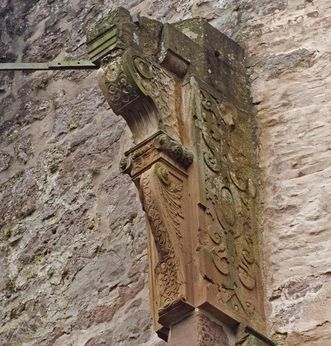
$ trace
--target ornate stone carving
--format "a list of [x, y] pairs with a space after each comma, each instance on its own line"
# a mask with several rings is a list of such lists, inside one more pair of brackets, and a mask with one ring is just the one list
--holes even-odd
[[139, 97], [141, 94], [139, 89], [129, 74], [124, 71], [121, 57], [116, 57], [101, 69], [98, 73], [104, 84], [103, 89], [109, 103], [115, 112], [119, 112]]
[[142, 174], [140, 184], [144, 208], [151, 226], [152, 231], [159, 256], [159, 261], [155, 267], [155, 271], [159, 288], [159, 308], [161, 309], [181, 298], [181, 287], [183, 280], [180, 269], [181, 259], [178, 253], [175, 249], [178, 248], [177, 242], [182, 245], [182, 236], [180, 227], [183, 220], [183, 215], [181, 209], [183, 186], [171, 176], [167, 167], [161, 163], [156, 163], [149, 171]]
[[200, 313], [198, 316], [198, 339], [197, 346], [209, 346], [222, 345], [227, 346], [229, 345], [229, 341], [224, 330], [222, 326], [217, 324], [209, 319], [206, 315]]
[[182, 168], [186, 169], [193, 163], [193, 154], [176, 141], [174, 140], [162, 131], [159, 131], [142, 143], [144, 145], [138, 145], [127, 152], [122, 160], [120, 165], [123, 172], [128, 173], [133, 176], [140, 172], [145, 168], [149, 166], [160, 158], [162, 154], [167, 155], [168, 159], [172, 159], [174, 163], [178, 164]]
[[161, 128], [176, 139], [179, 139], [179, 127], [178, 120], [176, 116], [176, 107], [175, 96], [176, 82], [173, 76], [159, 65], [141, 56], [139, 52], [129, 47], [121, 56], [118, 56], [101, 67], [98, 73], [99, 84], [113, 110], [121, 115], [125, 118], [133, 133], [136, 139], [142, 140]]
[[[253, 181], [257, 171], [254, 165], [254, 143], [252, 139], [252, 130], [249, 123], [240, 119], [242, 111], [228, 105], [228, 101], [216, 93], [212, 94], [200, 85], [197, 89], [195, 96], [195, 121], [196, 127], [195, 138], [201, 149], [198, 155], [204, 162], [199, 168], [202, 183], [205, 188], [203, 203], [206, 209], [206, 229], [209, 236], [209, 240], [205, 238], [201, 244], [204, 250], [203, 261], [210, 257], [216, 271], [209, 270], [205, 275], [214, 283], [217, 299], [220, 305], [226, 306], [234, 315], [239, 316], [244, 320], [255, 320], [259, 326], [263, 324], [260, 297], [262, 293], [259, 269], [257, 264], [256, 251], [258, 247], [255, 190]], [[242, 147], [231, 146], [231, 141], [237, 141]]]
[[121, 163], [122, 170], [130, 175], [138, 188], [149, 226], [149, 252], [151, 299], [155, 327], [164, 339], [174, 324], [184, 319], [189, 311], [196, 309], [207, 310], [228, 322], [231, 327], [239, 323], [245, 323], [253, 330], [264, 333], [264, 318], [262, 289], [259, 265], [258, 238], [258, 174], [254, 133], [254, 120], [250, 113], [249, 95], [247, 91], [243, 50], [235, 43], [212, 27], [204, 19], [194, 19], [172, 24], [164, 24], [141, 17], [132, 20], [126, 10], [121, 9], [100, 21], [88, 36], [92, 61], [100, 64], [98, 78], [101, 89], [114, 112], [122, 116], [129, 125], [136, 145], [126, 153]]
[[155, 104], [159, 115], [159, 126], [168, 133], [173, 135], [175, 138], [179, 138], [177, 117], [175, 117], [176, 111], [175, 88], [176, 84], [174, 78], [162, 67], [138, 56], [134, 58], [134, 63], [137, 73], [137, 77], [139, 80], [143, 93], [151, 98]]
[[180, 144], [175, 141], [165, 134], [161, 134], [159, 137], [159, 145], [160, 145], [159, 149], [165, 152], [173, 159], [186, 169], [192, 164], [193, 160], [193, 154], [187, 150]]

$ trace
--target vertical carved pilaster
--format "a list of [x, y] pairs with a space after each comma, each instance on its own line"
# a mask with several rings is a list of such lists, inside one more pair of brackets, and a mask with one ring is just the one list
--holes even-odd
[[262, 287], [258, 262], [257, 213], [257, 198], [256, 194], [257, 170], [252, 129], [250, 120], [245, 112], [234, 103], [230, 103], [224, 96], [216, 93], [211, 93], [195, 82], [194, 107], [195, 128], [194, 140], [199, 147], [197, 157], [201, 164], [197, 167], [201, 189], [200, 205], [204, 210], [204, 224], [201, 228], [203, 237], [199, 239], [201, 271], [203, 275], [212, 282], [207, 289], [207, 295], [212, 296], [213, 304], [219, 306], [221, 310], [250, 323], [254, 321], [257, 330], [263, 327]]
[[[262, 285], [259, 264], [258, 237], [258, 176], [254, 124], [250, 109], [250, 100], [246, 82], [243, 50], [235, 43], [219, 32], [202, 19], [192, 19], [173, 24], [163, 24], [143, 17], [132, 20], [128, 12], [121, 8], [101, 20], [88, 34], [88, 45], [91, 59], [100, 66], [98, 73], [99, 84], [108, 102], [115, 113], [123, 116], [131, 130], [136, 145], [125, 154], [121, 164], [122, 170], [130, 175], [137, 186], [148, 222], [149, 239], [150, 287], [155, 327], [166, 340], [168, 330], [180, 325], [196, 310], [205, 311], [216, 319], [220, 324], [209, 320], [204, 314], [198, 315], [195, 342], [189, 345], [210, 345], [216, 342], [230, 345], [235, 338], [223, 340], [224, 332], [220, 325], [224, 322], [232, 331], [242, 324], [249, 326], [237, 338], [237, 344], [245, 344], [246, 340], [259, 339], [265, 332]], [[204, 333], [210, 329], [214, 334]]]

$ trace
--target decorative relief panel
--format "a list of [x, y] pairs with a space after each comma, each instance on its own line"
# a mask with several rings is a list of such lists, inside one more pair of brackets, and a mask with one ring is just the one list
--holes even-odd
[[183, 224], [184, 215], [182, 210], [183, 188], [183, 183], [170, 173], [165, 164], [161, 163], [156, 163], [149, 171], [142, 174], [140, 182], [140, 186], [142, 194], [143, 205], [149, 221], [159, 256], [159, 261], [154, 268], [157, 280], [159, 291], [159, 309], [163, 309], [174, 302], [181, 299], [184, 293], [182, 287], [184, 278], [182, 265], [183, 261], [180, 250], [183, 246], [183, 236], [181, 227]]
[[223, 328], [219, 325], [209, 319], [206, 315], [202, 314], [198, 314], [197, 319], [198, 317], [198, 339], [197, 346], [211, 346], [220, 345], [229, 346], [229, 341]]
[[[257, 321], [257, 325], [262, 324], [261, 317], [263, 313], [260, 302], [261, 290], [260, 274], [256, 252], [258, 244], [257, 234], [256, 201], [256, 193], [253, 181], [255, 172], [252, 164], [255, 160], [252, 139], [252, 131], [238, 110], [231, 106], [220, 96], [213, 95], [201, 87], [196, 91], [194, 116], [196, 129], [195, 134], [195, 139], [200, 149], [197, 159], [204, 164], [199, 165], [200, 182], [204, 187], [202, 199], [205, 209], [206, 227], [205, 231], [209, 236], [201, 238], [202, 253], [202, 261], [210, 261], [214, 268], [203, 273], [213, 284], [216, 295], [216, 300], [221, 306], [225, 305], [234, 316], [241, 316], [244, 320]], [[243, 141], [241, 147], [233, 147], [230, 143], [237, 140]]]

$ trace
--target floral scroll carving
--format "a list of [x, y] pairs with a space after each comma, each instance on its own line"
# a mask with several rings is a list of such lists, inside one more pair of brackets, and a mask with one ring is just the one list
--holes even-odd
[[117, 57], [102, 69], [99, 73], [101, 79], [103, 80], [105, 93], [108, 101], [112, 106], [115, 111], [119, 112], [129, 104], [135, 100], [140, 96], [140, 92], [138, 88], [130, 76], [124, 71], [121, 58]]
[[[231, 109], [230, 115], [226, 110], [221, 96], [215, 96], [201, 88], [197, 93], [195, 120], [197, 130], [196, 135], [200, 140], [202, 150], [201, 154], [204, 164], [200, 168], [204, 178], [207, 224], [207, 230], [210, 240], [205, 240], [202, 244], [209, 254], [218, 274], [212, 278], [218, 288], [218, 296], [219, 302], [225, 304], [236, 314], [241, 314], [247, 318], [254, 317], [258, 308], [256, 287], [258, 278], [258, 270], [256, 255], [257, 239], [254, 230], [257, 226], [253, 221], [255, 217], [256, 203], [255, 199], [256, 193], [252, 178], [254, 171], [233, 159], [238, 154], [235, 148], [231, 147], [231, 137], [238, 136], [236, 130], [242, 131], [242, 124], [237, 124], [236, 109]], [[240, 153], [244, 158], [243, 162], [248, 161], [250, 153], [248, 149]], [[246, 176], [241, 172], [248, 172]]]
[[198, 316], [198, 323], [199, 337], [198, 341], [197, 346], [209, 346], [222, 345], [227, 346], [229, 345], [229, 341], [222, 327], [209, 319], [206, 315], [200, 314]]
[[137, 72], [137, 77], [141, 84], [143, 93], [151, 97], [157, 108], [159, 116], [160, 125], [167, 133], [172, 134], [175, 138], [179, 138], [178, 127], [178, 123], [174, 114], [176, 114], [176, 105], [175, 94], [176, 84], [173, 76], [167, 72], [164, 68], [141, 57], [137, 56], [134, 59], [134, 65]]
[[181, 232], [181, 227], [184, 218], [182, 209], [183, 189], [183, 183], [173, 176], [165, 165], [161, 163], [156, 163], [150, 170], [141, 176], [140, 185], [144, 208], [151, 226], [152, 231], [159, 258], [159, 260], [155, 267], [155, 271], [159, 288], [159, 308], [161, 309], [181, 298], [182, 294], [183, 271], [180, 267], [182, 262], [180, 251], [183, 236]]
[[113, 59], [100, 69], [98, 73], [99, 84], [112, 108], [115, 112], [120, 114], [125, 118], [133, 133], [137, 138], [141, 139], [146, 138], [160, 128], [176, 139], [180, 139], [178, 120], [176, 116], [177, 107], [175, 99], [176, 91], [176, 81], [174, 77], [159, 65], [142, 56], [139, 52], [129, 47], [122, 55]]

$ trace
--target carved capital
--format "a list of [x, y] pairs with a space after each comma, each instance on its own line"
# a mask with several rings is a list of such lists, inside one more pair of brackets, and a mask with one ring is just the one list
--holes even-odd
[[149, 168], [151, 165], [159, 160], [164, 160], [176, 166], [180, 169], [185, 170], [193, 163], [193, 154], [189, 151], [181, 144], [176, 141], [162, 131], [155, 132], [155, 134], [131, 149], [125, 153], [120, 165], [123, 172], [128, 173], [131, 177], [135, 177], [136, 175]]

